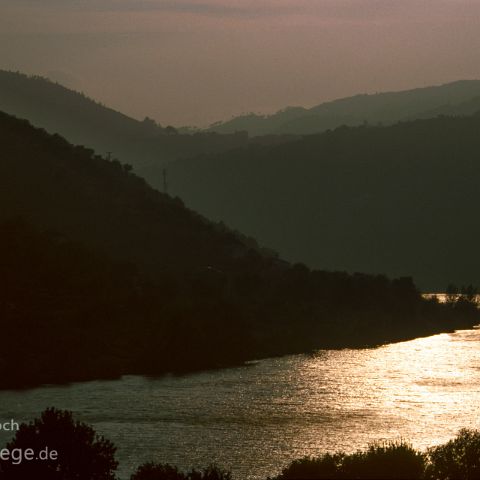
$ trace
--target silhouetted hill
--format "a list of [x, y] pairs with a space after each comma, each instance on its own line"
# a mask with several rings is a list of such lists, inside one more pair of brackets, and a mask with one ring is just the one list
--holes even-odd
[[50, 133], [57, 133], [75, 144], [87, 145], [104, 154], [111, 152], [124, 163], [131, 163], [137, 170], [178, 158], [200, 153], [217, 152], [247, 144], [247, 134], [220, 135], [213, 133], [178, 134], [171, 125], [163, 128], [147, 117], [141, 122], [109, 108], [85, 96], [39, 76], [29, 76], [19, 73], [0, 70], [0, 110], [20, 118], [25, 118], [34, 125], [45, 129]]
[[388, 127], [343, 127], [278, 147], [262, 147], [242, 149], [226, 154], [192, 159], [174, 163], [169, 167], [172, 189], [191, 207], [213, 219], [223, 221], [273, 248], [290, 261], [301, 261], [313, 268], [382, 273], [392, 276], [412, 275], [422, 289], [443, 291], [449, 282], [480, 284], [480, 262], [475, 253], [480, 240], [480, 224], [477, 220], [477, 205], [480, 201], [478, 182], [480, 175], [480, 115], [462, 118], [441, 118], [403, 123]]
[[36, 225], [58, 230], [67, 237], [82, 241], [108, 252], [114, 257], [140, 264], [153, 271], [160, 265], [162, 269], [189, 270], [214, 265], [218, 268], [226, 268], [231, 262], [233, 257], [247, 257], [251, 248], [258, 250], [254, 240], [248, 248], [245, 239], [240, 239], [220, 225], [215, 225], [195, 213], [184, 208], [182, 202], [151, 189], [144, 180], [130, 173], [130, 167], [115, 160], [110, 162], [95, 154], [93, 150], [78, 146], [73, 146], [57, 135], [52, 136], [43, 131], [33, 129], [28, 122], [11, 118], [1, 113], [0, 120], [0, 134], [2, 153], [0, 172], [4, 185], [0, 191], [0, 219], [15, 216], [24, 217]]
[[282, 144], [296, 138], [288, 135], [268, 135], [251, 139], [246, 132], [234, 132], [230, 134], [220, 134], [185, 128], [176, 129], [171, 126], [162, 127], [153, 120], [147, 117], [142, 121], [138, 121], [103, 105], [87, 97], [82, 93], [76, 92], [39, 76], [28, 76], [20, 73], [0, 70], [0, 111], [22, 118], [52, 134], [59, 134], [73, 144], [87, 145], [104, 155], [111, 151], [111, 157], [132, 165], [137, 173], [147, 179], [152, 185], [163, 190], [163, 169], [166, 162], [205, 153], [217, 153], [252, 144]]
[[443, 105], [433, 109], [425, 111], [417, 116], [418, 119], [423, 119], [434, 118], [440, 116], [452, 116], [456, 117], [461, 116], [470, 116], [475, 114], [480, 111], [480, 96], [478, 96], [463, 102], [456, 104]]
[[0, 114], [0, 179], [0, 328], [7, 344], [0, 350], [0, 388], [135, 374], [158, 374], [237, 364], [245, 360], [318, 348], [370, 345], [474, 325], [479, 321], [478, 311], [467, 303], [444, 306], [422, 299], [409, 278], [388, 281], [386, 277], [312, 271], [301, 265], [291, 266], [259, 248], [253, 240], [211, 222], [184, 207], [180, 201], [157, 192], [118, 161], [109, 161], [82, 147], [74, 147], [59, 136], [50, 135], [8, 115]]
[[376, 125], [380, 123], [385, 124], [390, 124], [409, 119], [425, 118], [431, 112], [430, 117], [434, 117], [438, 114], [469, 114], [474, 113], [468, 108], [461, 108], [461, 105], [480, 95], [480, 80], [463, 80], [439, 86], [435, 86], [397, 92], [380, 93], [369, 95], [363, 94], [323, 103], [317, 106], [307, 109], [300, 107], [291, 107], [271, 115], [258, 115], [252, 114], [236, 117], [231, 120], [217, 123], [211, 126], [209, 130], [221, 133], [230, 133], [243, 130], [252, 135], [283, 134], [293, 134], [298, 135], [318, 133], [344, 125], [351, 126], [361, 125], [365, 123]]

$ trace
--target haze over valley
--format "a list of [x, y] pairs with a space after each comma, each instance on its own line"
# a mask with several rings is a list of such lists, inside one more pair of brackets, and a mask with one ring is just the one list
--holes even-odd
[[371, 480], [469, 480], [480, 478], [480, 287], [480, 188], [480, 1], [459, 0], [0, 0], [0, 379], [0, 480]]

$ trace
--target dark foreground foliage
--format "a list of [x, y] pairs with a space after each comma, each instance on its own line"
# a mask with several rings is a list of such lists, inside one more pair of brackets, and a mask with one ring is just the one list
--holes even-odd
[[455, 438], [445, 444], [430, 448], [425, 452], [419, 452], [407, 443], [403, 442], [371, 445], [366, 451], [361, 451], [351, 454], [339, 453], [331, 454], [327, 453], [315, 458], [305, 458], [296, 460], [283, 470], [274, 480], [354, 479], [359, 480], [411, 480], [419, 479], [432, 480], [472, 480], [480, 478], [480, 432], [476, 430], [462, 429]]
[[175, 467], [168, 464], [162, 464], [148, 463], [139, 467], [135, 473], [131, 476], [131, 480], [233, 480], [230, 472], [223, 470], [215, 465], [211, 465], [201, 470], [193, 469], [185, 473], [180, 471]]
[[410, 445], [403, 442], [398, 443], [376, 444], [372, 445], [365, 451], [361, 451], [351, 454], [339, 453], [331, 454], [327, 453], [315, 458], [303, 458], [293, 462], [274, 480], [291, 480], [302, 479], [306, 480], [325, 479], [364, 479], [368, 480], [381, 479], [415, 480], [423, 478], [425, 467], [425, 455], [417, 451]]
[[[52, 408], [44, 411], [39, 419], [35, 420], [29, 424], [22, 424], [11, 442], [7, 444], [6, 448], [11, 454], [10, 459], [0, 461], [0, 480], [24, 480], [28, 479], [43, 480], [115, 480], [115, 471], [118, 465], [114, 457], [116, 449], [111, 442], [97, 435], [92, 427], [83, 423], [74, 421], [71, 412], [57, 410]], [[28, 449], [34, 450], [35, 459], [29, 460], [21, 459], [20, 455], [25, 455]], [[47, 448], [49, 452], [47, 458], [37, 458]], [[55, 452], [52, 458], [51, 452]]]
[[429, 449], [428, 454], [429, 461], [426, 469], [425, 478], [429, 480], [454, 480], [458, 479], [473, 480], [480, 479], [480, 432], [476, 430], [462, 429], [456, 437], [445, 444]]
[[[267, 480], [320, 480], [331, 479], [354, 480], [472, 480], [480, 479], [480, 431], [462, 429], [456, 437], [445, 444], [430, 448], [425, 452], [418, 451], [405, 441], [373, 444], [366, 450], [348, 454], [342, 452], [322, 454], [315, 458], [307, 457], [293, 461], [277, 477]], [[108, 440], [96, 434], [92, 427], [74, 420], [71, 412], [50, 408], [43, 412], [40, 419], [21, 425], [14, 438], [5, 448], [9, 451], [32, 449], [38, 451], [48, 446], [49, 450], [59, 452], [55, 460], [34, 460], [18, 462], [13, 454], [9, 459], [0, 461], [0, 480], [116, 480], [115, 472], [119, 463], [115, 459], [115, 446]], [[131, 475], [130, 480], [232, 480], [231, 473], [213, 464], [203, 469], [192, 469], [186, 472], [179, 470], [176, 466], [151, 462], [142, 465]]]

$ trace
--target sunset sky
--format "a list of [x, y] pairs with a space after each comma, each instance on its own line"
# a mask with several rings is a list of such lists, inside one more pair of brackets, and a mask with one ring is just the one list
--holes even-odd
[[464, 78], [480, 78], [480, 0], [200, 0], [0, 0], [0, 68], [47, 76], [137, 118], [152, 117], [164, 125], [203, 125], [246, 112], [272, 112], [289, 105], [312, 106], [326, 100], [358, 93], [369, 93], [437, 84]]

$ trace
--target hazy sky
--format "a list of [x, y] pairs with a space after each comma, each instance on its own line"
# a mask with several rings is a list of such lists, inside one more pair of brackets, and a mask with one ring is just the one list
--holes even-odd
[[44, 75], [79, 90], [112, 107], [139, 118], [151, 116], [163, 124], [205, 124], [246, 112], [271, 112], [289, 105], [311, 106], [326, 100], [358, 93], [401, 89], [442, 83], [463, 78], [480, 78], [480, 0], [148, 0], [0, 0], [0, 68]]

